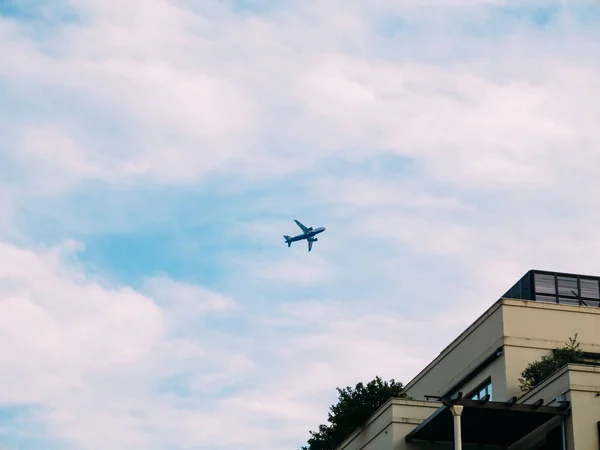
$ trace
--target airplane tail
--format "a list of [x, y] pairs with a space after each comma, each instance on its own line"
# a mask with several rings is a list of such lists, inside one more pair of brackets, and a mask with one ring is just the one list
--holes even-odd
[[288, 243], [288, 249], [291, 245], [292, 241], [291, 242], [291, 237], [287, 235], [282, 236], [285, 238], [287, 245]]

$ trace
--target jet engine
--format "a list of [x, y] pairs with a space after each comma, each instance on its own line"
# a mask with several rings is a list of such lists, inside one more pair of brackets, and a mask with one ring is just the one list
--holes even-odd
[[315, 238], [314, 237], [313, 242], [317, 242], [318, 240], [319, 239]]

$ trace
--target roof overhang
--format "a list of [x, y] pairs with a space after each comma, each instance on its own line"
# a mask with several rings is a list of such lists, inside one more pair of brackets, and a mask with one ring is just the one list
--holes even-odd
[[503, 402], [483, 402], [467, 399], [462, 399], [455, 401], [444, 401], [445, 404], [409, 433], [405, 438], [406, 442], [420, 441], [425, 442], [454, 443], [454, 419], [449, 407], [454, 404], [463, 406], [461, 421], [461, 427], [462, 443], [467, 444], [508, 446], [522, 439], [539, 428], [558, 418], [569, 415], [569, 408], [539, 406], [539, 402], [533, 405], [518, 404], [513, 401]]

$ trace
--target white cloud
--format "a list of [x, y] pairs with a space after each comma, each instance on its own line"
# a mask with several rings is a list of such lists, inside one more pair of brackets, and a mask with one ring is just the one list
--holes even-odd
[[434, 195], [423, 192], [422, 186], [416, 186], [402, 179], [386, 180], [371, 178], [362, 175], [361, 177], [331, 178], [318, 180], [309, 187], [313, 190], [313, 195], [318, 195], [330, 203], [347, 205], [353, 208], [362, 207], [379, 207], [383, 206], [390, 207], [395, 206], [415, 208], [425, 208], [429, 211], [438, 210], [459, 210], [469, 208], [469, 205], [464, 205], [461, 199], [447, 195]]
[[[595, 87], [598, 78], [597, 29], [563, 19], [554, 27], [529, 27], [524, 19], [478, 37], [468, 26], [495, 20], [486, 5], [504, 5], [508, 2], [449, 0], [442, 2], [293, 2], [264, 6], [264, 14], [240, 11], [223, 2], [107, 1], [76, 0], [69, 3], [80, 18], [67, 26], [45, 27], [43, 40], [30, 23], [0, 17], [0, 73], [9, 99], [0, 106], [1, 161], [17, 162], [27, 175], [1, 181], [0, 331], [0, 362], [8, 369], [1, 374], [0, 403], [40, 405], [31, 419], [77, 448], [281, 448], [299, 444], [324, 418], [337, 386], [368, 380], [377, 374], [406, 382], [528, 267], [598, 273], [598, 191], [600, 90]], [[75, 243], [45, 249], [24, 232], [44, 206], [27, 210], [31, 198], [79, 192], [97, 181], [111, 185], [111, 198], [92, 213], [46, 206], [53, 221], [78, 233], [131, 232], [171, 222], [179, 237], [198, 223], [181, 222], [177, 207], [153, 199], [151, 211], [125, 210], [119, 189], [187, 183], [207, 197], [215, 185], [193, 184], [213, 174], [235, 174], [234, 187], [214, 187], [240, 201], [265, 178], [274, 183], [247, 202], [253, 223], [243, 213], [228, 233], [262, 245], [260, 252], [244, 256], [222, 243], [226, 284], [233, 297], [175, 279], [173, 274], [145, 278], [139, 291], [92, 278], [77, 264]], [[338, 175], [325, 169], [350, 161], [356, 166], [382, 155], [406, 156], [411, 159], [411, 171], [394, 176]], [[330, 228], [309, 255], [303, 242], [288, 250], [280, 236], [305, 217]], [[386, 36], [378, 26], [385, 19], [399, 19], [396, 37]], [[290, 213], [301, 214], [283, 222], [263, 217]], [[294, 174], [297, 192], [283, 191]], [[288, 297], [309, 297], [315, 300], [281, 303]], [[9, 233], [24, 243], [22, 248], [8, 242]], [[224, 221], [208, 207], [200, 213]], [[198, 245], [187, 235], [178, 244]], [[273, 247], [284, 255], [268, 256]]]
[[[60, 127], [63, 138], [56, 162], [44, 157], [49, 169], [58, 162], [75, 175], [91, 175], [117, 184], [130, 177], [166, 182], [192, 181], [214, 171], [231, 171], [266, 176], [304, 169], [307, 165], [332, 154], [361, 158], [387, 152], [412, 156], [435, 178], [481, 187], [547, 186], [555, 166], [539, 161], [560, 158], [566, 148], [578, 148], [581, 156], [593, 151], [580, 143], [586, 135], [590, 144], [598, 138], [593, 123], [572, 114], [574, 104], [593, 118], [600, 92], [585, 80], [597, 79], [596, 69], [578, 58], [567, 68], [561, 60], [570, 56], [567, 48], [554, 55], [539, 45], [538, 36], [522, 25], [513, 34], [530, 43], [526, 48], [540, 65], [533, 68], [521, 44], [501, 37], [486, 40], [474, 51], [475, 38], [462, 29], [453, 39], [457, 46], [465, 43], [479, 56], [494, 54], [496, 60], [453, 62], [441, 66], [424, 61], [395, 58], [387, 54], [370, 54], [368, 49], [382, 41], [372, 23], [388, 10], [399, 9], [402, 14], [419, 14], [411, 19], [425, 24], [448, 6], [467, 7], [463, 2], [452, 2], [426, 7], [409, 2], [397, 7], [385, 2], [373, 10], [350, 3], [342, 15], [328, 16], [333, 6], [324, 4], [280, 9], [264, 17], [235, 14], [211, 3], [196, 11], [165, 2], [152, 1], [141, 8], [124, 8], [116, 3], [104, 2], [102, 7], [83, 1], [73, 3], [85, 24], [65, 27], [47, 37], [52, 46], [60, 49], [60, 57], [51, 57], [46, 44], [34, 43], [5, 20], [2, 26], [9, 38], [4, 41], [3, 53], [9, 57], [3, 71], [9, 80], [22, 79], [20, 86], [49, 85], [65, 93], [66, 106], [78, 101], [101, 113], [100, 123], [112, 117], [127, 123], [128, 131], [112, 138], [61, 107], [44, 127]], [[304, 150], [270, 149], [269, 138], [302, 142]], [[363, 46], [349, 53], [345, 40], [360, 36]], [[579, 45], [575, 29], [561, 28], [573, 46]], [[235, 32], [225, 33], [216, 20]], [[73, 139], [80, 149], [73, 158]], [[310, 36], [303, 32], [309, 25], [313, 27]]]
[[380, 214], [376, 216], [369, 216], [357, 221], [356, 234], [361, 235], [376, 236], [384, 239], [388, 242], [397, 241], [417, 252], [425, 251], [444, 255], [456, 255], [467, 244], [469, 237], [468, 227], [448, 221], [427, 219], [427, 217], [417, 217], [407, 214]]
[[[283, 283], [294, 285], [313, 285], [327, 281], [330, 281], [336, 272], [334, 266], [321, 256], [302, 257], [298, 257], [298, 251], [289, 254], [295, 255], [293, 259], [282, 259], [278, 261], [265, 261], [257, 264], [257, 259], [253, 258], [248, 262], [248, 266], [253, 266], [253, 271], [258, 277]], [[299, 250], [304, 253], [308, 253], [306, 241], [301, 241], [292, 244], [292, 246], [301, 247]], [[313, 244], [313, 250], [319, 245], [319, 242]]]
[[[199, 286], [173, 280], [165, 276], [156, 276], [146, 280], [143, 287], [143, 291], [170, 310], [176, 311], [180, 314], [188, 314], [192, 313], [197, 317], [201, 317], [209, 313], [217, 313], [228, 312], [237, 309], [239, 305], [230, 298], [220, 294]], [[184, 317], [178, 317], [179, 321]]]
[[[170, 332], [186, 321], [194, 320], [197, 328], [206, 313], [228, 310], [236, 304], [231, 300], [203, 288], [175, 282], [164, 277], [147, 280], [146, 287], [163, 304], [161, 309], [152, 299], [129, 288], [107, 286], [99, 280], [93, 280], [67, 261], [79, 246], [68, 243], [63, 247], [35, 252], [3, 243], [0, 261], [0, 336], [7, 345], [0, 346], [0, 360], [5, 368], [0, 377], [4, 388], [0, 388], [0, 405], [31, 405], [44, 408], [30, 419], [42, 421], [50, 436], [77, 442], [87, 448], [127, 448], [144, 444], [152, 449], [152, 435], [159, 435], [171, 426], [170, 422], [157, 430], [147, 430], [146, 426], [159, 419], [147, 411], [155, 407], [167, 414], [194, 422], [194, 414], [178, 411], [177, 402], [156, 395], [157, 385], [179, 375], [191, 376], [190, 387], [196, 393], [213, 393], [238, 382], [241, 375], [255, 369], [252, 361], [239, 350], [234, 342], [205, 330], [190, 338], [169, 338]], [[202, 421], [198, 421], [196, 435], [203, 434]]]
[[[175, 281], [163, 276], [146, 280], [142, 294], [126, 288], [110, 287], [100, 280], [89, 279], [77, 266], [72, 252], [82, 249], [75, 241], [64, 246], [36, 252], [3, 244], [0, 271], [0, 309], [2, 341], [12, 344], [0, 348], [0, 359], [7, 369], [0, 378], [6, 388], [0, 390], [0, 404], [40, 406], [29, 419], [36, 423], [43, 423], [50, 437], [64, 439], [84, 448], [161, 448], [186, 445], [216, 448], [239, 445], [254, 449], [266, 445], [288, 445], [303, 438], [331, 397], [333, 386], [372, 376], [373, 372], [400, 378], [423, 363], [422, 356], [410, 348], [412, 341], [399, 344], [394, 341], [422, 326], [386, 313], [368, 315], [348, 308], [343, 302], [288, 303], [266, 314], [246, 312], [245, 319], [255, 329], [255, 339], [237, 338], [233, 332], [211, 332], [203, 320], [206, 314], [233, 312], [236, 304], [230, 299], [201, 287]], [[197, 333], [175, 338], [170, 335], [195, 322]], [[230, 387], [234, 392], [220, 399], [213, 396]], [[226, 433], [233, 422], [244, 435]], [[156, 391], [160, 384], [168, 390], [162, 395]], [[279, 425], [274, 429], [266, 424], [274, 419]], [[178, 397], [176, 389], [183, 389], [188, 393]]]
[[[410, 321], [391, 311], [374, 312], [375, 308], [371, 305], [341, 300], [329, 302], [317, 301], [285, 304], [259, 322], [266, 331], [260, 335], [269, 345], [266, 349], [263, 385], [244, 392], [224, 403], [233, 409], [243, 411], [248, 415], [261, 417], [266, 422], [278, 420], [298, 425], [287, 432], [290, 439], [289, 445], [299, 445], [308, 437], [308, 431], [325, 422], [329, 405], [335, 402], [336, 394], [334, 387], [354, 386], [358, 381], [369, 381], [376, 375], [405, 382], [422, 368], [445, 345], [444, 338], [456, 332], [462, 324], [462, 319], [451, 315], [444, 317], [432, 314], [432, 318], [421, 321]], [[435, 326], [439, 333], [424, 343], [421, 330]]]
[[[554, 161], [564, 154], [565, 149], [579, 141], [579, 124], [574, 117], [566, 116], [556, 104], [568, 104], [573, 97], [562, 93], [564, 87], [579, 98], [579, 104], [589, 104], [592, 109], [596, 102], [581, 97], [576, 80], [593, 76], [591, 71], [574, 78], [555, 61], [551, 66], [554, 76], [534, 84], [518, 78], [506, 83], [484, 73], [475, 64], [449, 65], [442, 70], [435, 66], [416, 63], [395, 63], [334, 54], [323, 58], [322, 62], [306, 70], [306, 81], [301, 92], [306, 101], [307, 115], [319, 120], [313, 124], [323, 136], [323, 142], [328, 142], [347, 155], [347, 148], [362, 148], [365, 156], [388, 151], [414, 158], [437, 180], [446, 180], [462, 186], [516, 188], [542, 185], [549, 188], [555, 168]], [[358, 100], [354, 92], [341, 88], [346, 85], [354, 84], [370, 94], [369, 100]], [[600, 91], [593, 90], [587, 94], [592, 98], [599, 96]], [[329, 89], [329, 81], [337, 85], [339, 90]], [[578, 149], [578, 155], [584, 156], [589, 150]], [[516, 77], [525, 76], [517, 71]]]
[[[12, 345], [2, 347], [0, 357], [10, 370], [4, 372], [4, 376], [15, 380], [4, 384], [10, 388], [2, 390], [3, 401], [25, 402], [50, 400], [54, 395], [65, 395], [70, 383], [87, 372], [101, 371], [123, 364], [132, 364], [146, 356], [163, 333], [163, 315], [152, 301], [127, 288], [107, 289], [96, 283], [85, 280], [56, 262], [56, 255], [51, 252], [40, 254], [3, 244], [0, 271], [2, 301], [1, 305], [2, 339]], [[55, 386], [51, 389], [43, 389], [49, 383]]]

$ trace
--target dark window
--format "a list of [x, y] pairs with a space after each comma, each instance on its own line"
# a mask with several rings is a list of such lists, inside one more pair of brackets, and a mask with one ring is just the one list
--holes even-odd
[[599, 300], [600, 298], [600, 293], [599, 286], [597, 280], [580, 278], [581, 296], [584, 298]]
[[535, 300], [541, 302], [557, 303], [556, 302], [556, 298], [555, 296], [541, 295], [537, 294]]
[[544, 273], [534, 272], [533, 280], [534, 298], [536, 301], [556, 303], [577, 306], [581, 306], [600, 307], [600, 278], [576, 275], [552, 273]]
[[472, 393], [470, 397], [471, 399], [478, 400], [483, 399], [486, 395], [490, 395], [489, 399], [491, 402], [492, 398], [492, 387], [491, 380], [485, 384], [476, 389], [475, 392]]
[[549, 294], [553, 296], [556, 296], [555, 283], [554, 276], [552, 275], [536, 273], [534, 278], [535, 282], [535, 292], [538, 294]]
[[573, 277], [558, 276], [557, 279], [558, 292], [559, 296], [574, 297], [578, 296], [577, 292], [578, 288], [578, 282], [577, 278]]

